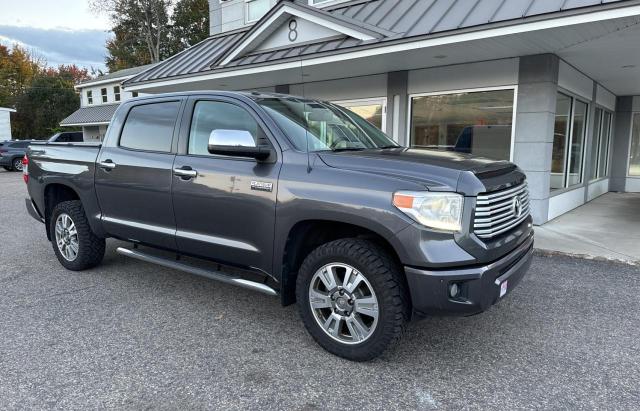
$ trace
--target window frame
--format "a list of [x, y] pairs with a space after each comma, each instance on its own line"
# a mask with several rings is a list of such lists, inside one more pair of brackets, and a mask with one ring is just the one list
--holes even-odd
[[[550, 196], [552, 196], [584, 187], [589, 183], [586, 178], [586, 170], [585, 163], [586, 159], [587, 138], [592, 127], [591, 122], [591, 114], [592, 102], [588, 101], [585, 97], [578, 95], [558, 86], [556, 93], [556, 99], [558, 94], [562, 94], [571, 99], [571, 107], [569, 115], [569, 132], [565, 138], [564, 163], [564, 174], [562, 178], [563, 186], [560, 188], [553, 189], [549, 187]], [[580, 182], [572, 185], [568, 185], [570, 170], [570, 162], [572, 151], [572, 146], [571, 142], [573, 138], [576, 100], [586, 105], [582, 145], [581, 162], [582, 166], [580, 172]], [[554, 125], [555, 121], [556, 112], [554, 113]], [[551, 172], [548, 177], [551, 179]]]
[[[591, 183], [606, 179], [610, 177], [610, 169], [611, 163], [610, 159], [611, 153], [611, 146], [614, 129], [614, 119], [615, 113], [609, 109], [599, 104], [594, 104], [594, 114], [593, 123], [594, 127], [597, 119], [597, 110], [601, 110], [601, 115], [600, 124], [598, 130], [594, 128], [592, 132], [591, 149], [596, 149], [596, 160], [595, 164], [590, 164], [591, 167], [595, 167], [594, 176], [587, 182]], [[601, 142], [600, 140], [602, 136], [601, 131], [604, 130], [604, 119], [607, 113], [611, 115], [608, 132], [609, 132], [607, 145], [606, 146], [607, 151], [605, 159], [606, 167], [603, 175], [598, 175], [600, 170], [601, 160], [600, 152], [601, 146]], [[593, 147], [596, 142], [597, 146]]]
[[[258, 22], [262, 17], [268, 13], [271, 7], [270, 4], [270, 0], [244, 0], [245, 5], [244, 10], [244, 18], [245, 24]], [[253, 20], [249, 18], [249, 4], [254, 3], [259, 1], [265, 1], [269, 4], [269, 8], [265, 14], [264, 14], [258, 18]]]
[[413, 98], [418, 97], [439, 96], [455, 94], [483, 92], [513, 90], [513, 105], [511, 125], [510, 148], [509, 161], [513, 163], [514, 155], [517, 110], [518, 92], [518, 84], [513, 84], [511, 85], [472, 88], [438, 91], [430, 92], [412, 93], [408, 95], [406, 126], [406, 146], [410, 148], [411, 146], [411, 134], [413, 107]]
[[[184, 107], [185, 103], [183, 99], [169, 99], [156, 101], [158, 100], [143, 102], [140, 104], [133, 104], [126, 108], [126, 115], [125, 115], [120, 125], [115, 143], [111, 143], [115, 148], [129, 151], [138, 152], [160, 154], [167, 154], [172, 155], [176, 153], [176, 146], [180, 129], [180, 125], [184, 114]], [[134, 108], [149, 105], [165, 103], [173, 103], [171, 102], [179, 103], [178, 110], [172, 133], [170, 151], [161, 151], [135, 148], [123, 146], [121, 144], [121, 139], [128, 119], [131, 113]], [[108, 130], [108, 124], [107, 126], [107, 132], [105, 132], [105, 136], [100, 140], [104, 141]]]
[[244, 110], [254, 119], [264, 134], [272, 149], [275, 153], [275, 159], [272, 163], [278, 162], [280, 158], [282, 148], [270, 129], [255, 109], [249, 105], [234, 99], [228, 99], [223, 96], [192, 96], [186, 103], [181, 115], [184, 119], [180, 128], [180, 136], [176, 155], [217, 160], [243, 161], [248, 162], [258, 163], [258, 159], [253, 158], [223, 155], [219, 154], [193, 154], [189, 153], [189, 143], [191, 136], [191, 130], [196, 106], [198, 102], [214, 102], [231, 104]]
[[93, 90], [86, 90], [87, 105], [93, 105]]
[[[629, 141], [627, 149], [626, 171], [625, 178], [640, 179], [640, 175], [630, 174], [631, 165], [631, 149], [633, 145], [633, 130], [634, 120], [636, 116], [640, 116], [640, 111], [631, 111], [629, 127]], [[638, 137], [640, 140], [640, 133]]]
[[113, 87], [114, 97], [114, 101], [117, 102], [121, 101], [121, 87], [118, 85], [117, 85]]
[[105, 86], [105, 88], [101, 88], [101, 96], [102, 104], [104, 104], [108, 103], [108, 90]]
[[330, 102], [339, 106], [347, 108], [347, 106], [353, 107], [366, 106], [376, 105], [378, 104], [382, 105], [382, 126], [381, 131], [388, 135], [387, 128], [387, 97], [374, 97], [370, 98], [353, 99], [345, 100], [331, 100]]

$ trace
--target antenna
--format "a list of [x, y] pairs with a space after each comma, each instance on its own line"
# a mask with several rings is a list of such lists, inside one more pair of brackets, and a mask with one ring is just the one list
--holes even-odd
[[[308, 121], [304, 115], [306, 111], [306, 100], [303, 103], [303, 116], [305, 123], [305, 137], [307, 160], [307, 173], [311, 172], [310, 152], [309, 147], [309, 130], [308, 132], [309, 126]], [[306, 98], [305, 85], [304, 80], [305, 82], [303, 68], [302, 59], [300, 59], [300, 75], [302, 91], [302, 96], [305, 100]]]

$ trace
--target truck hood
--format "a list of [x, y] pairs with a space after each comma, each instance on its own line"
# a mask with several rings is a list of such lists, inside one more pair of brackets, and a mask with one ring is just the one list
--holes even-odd
[[[517, 170], [516, 166], [507, 161], [498, 161], [450, 151], [399, 148], [391, 149], [327, 152], [318, 153], [323, 162], [331, 167], [389, 176], [412, 181], [424, 185], [427, 189], [435, 191], [455, 191], [469, 195], [475, 195], [480, 192], [494, 190], [515, 183], [514, 176], [506, 176]], [[522, 180], [524, 176], [516, 180]]]

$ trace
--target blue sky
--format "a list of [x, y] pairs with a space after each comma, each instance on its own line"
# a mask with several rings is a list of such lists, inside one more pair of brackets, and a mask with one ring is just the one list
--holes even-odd
[[0, 0], [0, 43], [7, 45], [17, 43], [29, 49], [46, 60], [51, 67], [60, 64], [76, 64], [83, 67], [104, 69], [104, 58], [106, 54], [105, 41], [110, 36], [108, 16], [96, 15], [89, 10], [87, 0]]

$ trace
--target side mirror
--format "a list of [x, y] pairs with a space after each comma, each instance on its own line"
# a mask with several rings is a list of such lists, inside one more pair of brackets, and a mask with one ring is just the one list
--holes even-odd
[[247, 130], [238, 130], [216, 129], [211, 132], [208, 143], [208, 151], [212, 154], [241, 157], [255, 158], [257, 160], [265, 160], [271, 155], [272, 151], [270, 147], [266, 146], [257, 146], [253, 137]]

